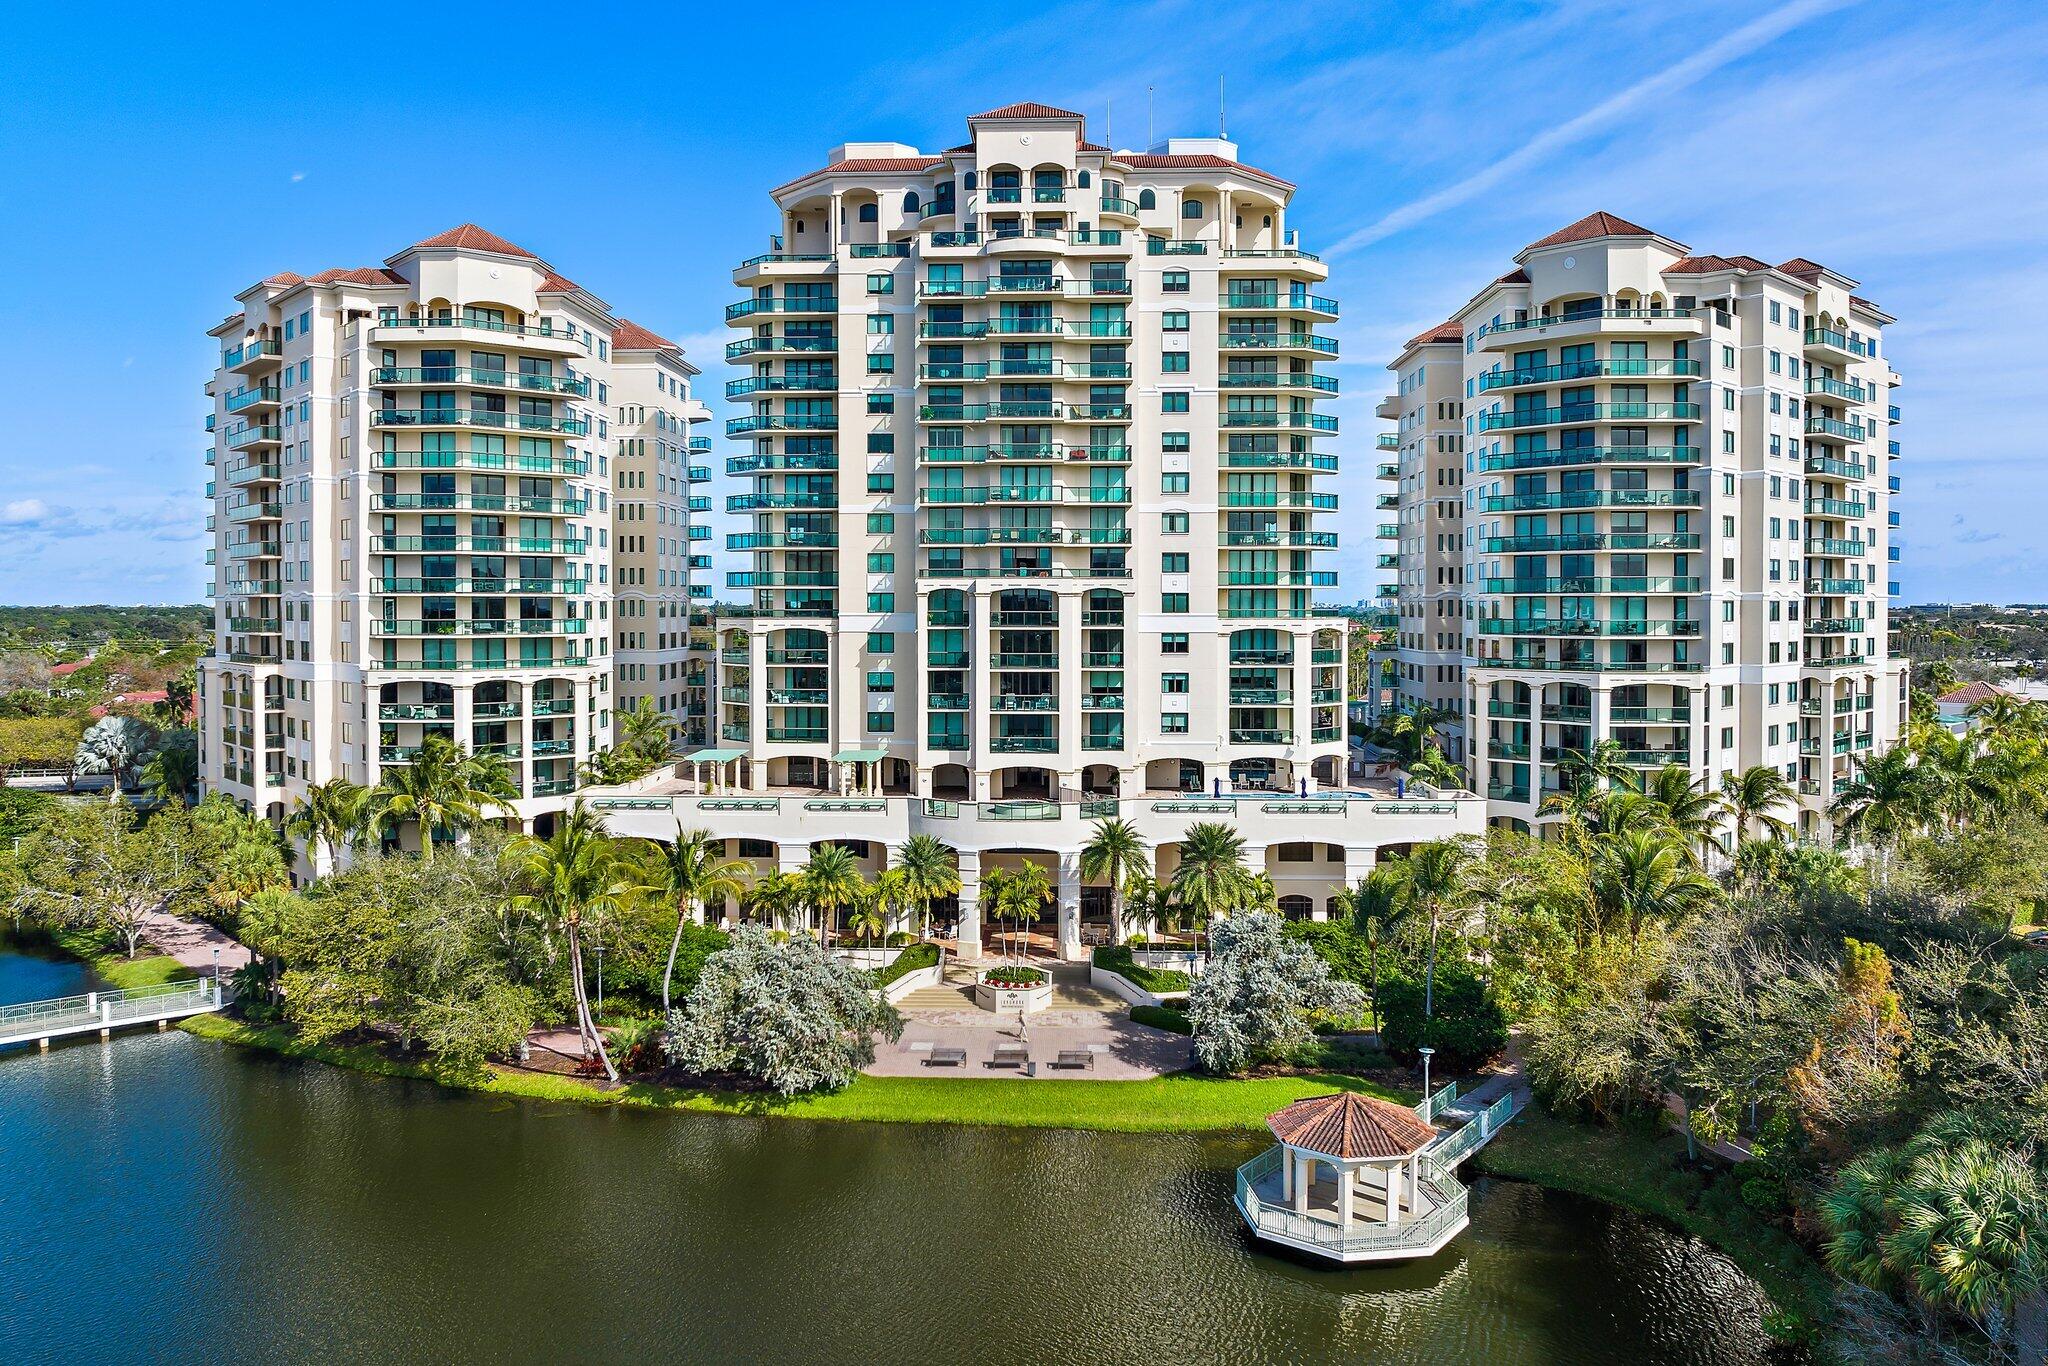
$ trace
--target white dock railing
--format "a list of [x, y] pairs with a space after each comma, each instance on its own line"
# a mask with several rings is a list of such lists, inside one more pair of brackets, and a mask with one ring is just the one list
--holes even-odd
[[211, 978], [182, 980], [144, 987], [100, 991], [0, 1006], [0, 1045], [40, 1040], [72, 1033], [175, 1018], [219, 1009], [231, 992], [224, 992], [220, 981]]

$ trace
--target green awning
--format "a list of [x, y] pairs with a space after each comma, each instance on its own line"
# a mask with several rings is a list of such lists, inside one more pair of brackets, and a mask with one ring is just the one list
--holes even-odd
[[887, 757], [887, 751], [883, 749], [853, 749], [841, 751], [833, 756], [832, 763], [869, 763], [878, 762]]
[[708, 748], [683, 756], [682, 763], [722, 763], [746, 757], [747, 751], [739, 748]]

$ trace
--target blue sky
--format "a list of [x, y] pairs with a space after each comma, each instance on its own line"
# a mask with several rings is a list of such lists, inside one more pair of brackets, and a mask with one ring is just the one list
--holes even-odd
[[1219, 76], [1227, 78], [1229, 131], [1246, 158], [1300, 184], [1290, 223], [1331, 260], [1343, 348], [1343, 601], [1369, 595], [1373, 415], [1394, 345], [1450, 312], [1529, 240], [1603, 208], [1710, 253], [1812, 258], [1864, 282], [1862, 292], [1899, 317], [1888, 350], [1904, 378], [1902, 599], [2048, 600], [2048, 464], [2042, 435], [2048, 256], [2048, 5], [1829, 0], [1675, 8], [1623, 0], [1563, 4], [1130, 4], [697, 7], [428, 6], [331, 18], [292, 7], [20, 7], [9, 18], [10, 73], [0, 104], [0, 158], [15, 189], [0, 225], [0, 367], [17, 377], [16, 420], [0, 438], [0, 603], [197, 601], [202, 589], [203, 384], [216, 353], [204, 334], [247, 283], [278, 270], [367, 265], [452, 224], [473, 220], [537, 252], [628, 316], [686, 343], [722, 413], [721, 306], [738, 295], [728, 273], [772, 228], [767, 187], [814, 166], [841, 139], [889, 139], [937, 149], [961, 141], [967, 113], [1022, 99], [1085, 111], [1093, 137], [1141, 147], [1151, 98], [1156, 135], [1214, 133]]

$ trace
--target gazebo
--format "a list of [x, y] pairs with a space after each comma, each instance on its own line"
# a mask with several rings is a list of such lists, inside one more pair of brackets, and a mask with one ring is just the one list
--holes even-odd
[[1466, 1225], [1463, 1186], [1437, 1170], [1426, 1154], [1439, 1132], [1412, 1109], [1353, 1092], [1340, 1092], [1299, 1101], [1267, 1117], [1279, 1144], [1240, 1169], [1238, 1204], [1252, 1230], [1258, 1237], [1341, 1261], [1387, 1260], [1431, 1255]]

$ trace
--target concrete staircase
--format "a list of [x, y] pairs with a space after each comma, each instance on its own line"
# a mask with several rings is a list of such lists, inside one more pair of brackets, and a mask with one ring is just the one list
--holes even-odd
[[[1122, 1015], [1128, 1008], [1119, 998], [1091, 984], [1088, 963], [1064, 963], [1034, 958], [1029, 965], [1052, 974], [1054, 989], [1050, 1009], [1058, 1011], [1080, 1011]], [[949, 960], [944, 982], [912, 991], [898, 1002], [899, 1009], [911, 1012], [976, 1009], [972, 986], [975, 969]]]

